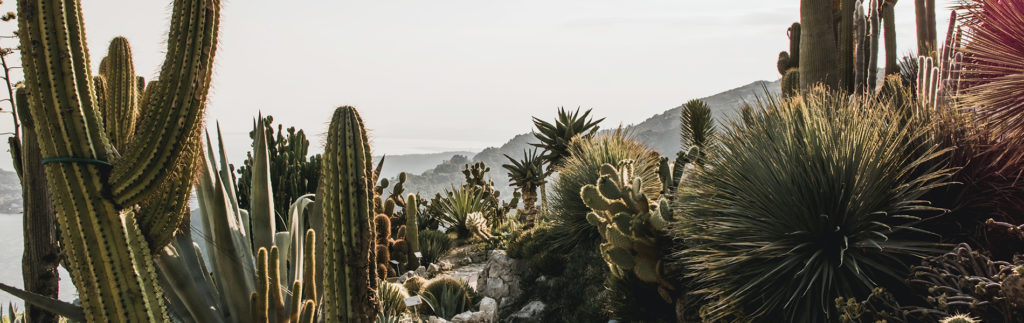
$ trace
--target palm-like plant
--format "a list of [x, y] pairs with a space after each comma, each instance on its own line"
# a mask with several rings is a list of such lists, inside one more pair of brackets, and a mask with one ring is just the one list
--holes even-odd
[[[963, 32], [963, 43], [956, 50], [965, 56], [959, 69], [961, 81], [966, 85], [961, 89], [962, 103], [977, 110], [987, 124], [1004, 140], [1011, 142], [1010, 147], [1024, 147], [1024, 94], [1020, 91], [1024, 86], [1024, 1], [974, 0], [960, 0], [958, 6], [963, 12], [960, 21]], [[1024, 158], [1024, 148], [1013, 157], [1017, 159]]]
[[460, 239], [469, 238], [471, 234], [466, 221], [470, 213], [479, 212], [486, 215], [496, 212], [491, 205], [486, 200], [488, 196], [486, 192], [474, 186], [467, 186], [453, 187], [450, 189], [446, 189], [441, 198], [430, 206], [436, 208], [435, 214], [438, 215], [440, 222], [448, 226], [450, 230], [454, 230]]
[[545, 183], [544, 164], [536, 148], [528, 151], [524, 150], [522, 160], [517, 160], [505, 154], [510, 163], [502, 166], [508, 171], [508, 176], [513, 185], [519, 188], [521, 192], [524, 205], [525, 226], [531, 227], [535, 221], [537, 213], [536, 203], [537, 199], [537, 189]]
[[833, 302], [838, 296], [866, 297], [873, 288], [890, 284], [901, 287], [908, 265], [903, 259], [923, 256], [931, 250], [929, 243], [915, 240], [920, 213], [937, 210], [920, 200], [928, 190], [944, 184], [951, 172], [931, 163], [946, 153], [924, 140], [930, 129], [892, 126], [900, 116], [885, 103], [815, 90], [803, 97], [784, 101], [769, 100], [758, 114], [743, 127], [734, 127], [721, 138], [722, 150], [708, 159], [706, 167], [698, 168], [693, 179], [680, 188], [677, 198], [677, 225], [670, 230], [677, 239], [685, 240], [685, 249], [676, 255], [678, 262], [687, 266], [709, 303], [702, 314], [714, 322], [737, 315], [754, 320], [819, 322], [835, 316]]
[[548, 174], [552, 173], [556, 167], [560, 166], [570, 153], [569, 148], [573, 139], [578, 136], [588, 136], [593, 134], [599, 129], [598, 125], [604, 118], [596, 120], [588, 118], [592, 110], [588, 109], [581, 114], [578, 107], [573, 113], [560, 107], [558, 113], [558, 117], [554, 124], [547, 122], [535, 117], [532, 119], [537, 130], [536, 137], [541, 143], [530, 144], [535, 147], [543, 149], [546, 153], [541, 157], [548, 165]]

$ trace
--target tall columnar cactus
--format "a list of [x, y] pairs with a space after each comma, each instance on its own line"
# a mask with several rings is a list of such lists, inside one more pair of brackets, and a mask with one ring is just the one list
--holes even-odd
[[[116, 37], [110, 43], [107, 56], [103, 60], [105, 64], [99, 76], [104, 81], [103, 95], [104, 99], [100, 108], [104, 126], [111, 144], [119, 151], [124, 151], [133, 138], [135, 127], [139, 114], [139, 106], [142, 89], [138, 88], [138, 80], [135, 72], [131, 48], [127, 40], [123, 37]], [[96, 88], [98, 98], [100, 89]]]
[[781, 85], [783, 96], [790, 96], [799, 93], [800, 83], [799, 73], [800, 51], [801, 26], [799, 22], [794, 22], [787, 31], [787, 35], [790, 39], [789, 52], [780, 52], [777, 64], [778, 71], [782, 76]]
[[597, 183], [584, 186], [581, 190], [581, 196], [584, 202], [592, 211], [587, 216], [588, 222], [596, 226], [604, 241], [600, 247], [602, 255], [614, 275], [621, 277], [631, 274], [645, 282], [658, 285], [659, 294], [668, 302], [672, 302], [671, 293], [673, 286], [663, 275], [661, 257], [666, 254], [657, 241], [665, 235], [664, 228], [672, 218], [672, 212], [665, 198], [656, 203], [642, 192], [642, 178], [634, 175], [632, 161], [621, 162], [617, 168], [609, 164], [602, 165], [600, 172], [601, 176]]
[[371, 152], [363, 122], [354, 107], [346, 106], [335, 110], [329, 127], [320, 185], [323, 189], [323, 195], [318, 198], [321, 203], [325, 232], [324, 306], [326, 322], [372, 322], [379, 311], [380, 306], [376, 296], [377, 273], [373, 268], [373, 227], [372, 222], [373, 188]]
[[836, 52], [836, 35], [833, 23], [833, 10], [832, 6], [834, 1], [830, 0], [801, 0], [800, 13], [801, 32], [799, 69], [800, 73], [800, 89], [806, 89], [817, 84], [822, 84], [835, 87], [838, 83], [837, 68], [838, 64]]
[[881, 11], [883, 27], [885, 55], [886, 60], [885, 71], [886, 76], [900, 73], [898, 62], [899, 56], [897, 52], [896, 34], [894, 16], [895, 18], [894, 7], [898, 0], [880, 0]]
[[935, 0], [915, 0], [916, 33], [917, 37], [918, 52], [919, 56], [925, 56], [937, 59], [936, 55], [937, 47], [937, 41], [935, 13]]
[[876, 88], [877, 70], [878, 46], [881, 29], [881, 13], [880, 8], [876, 0], [870, 0], [866, 11], [862, 10], [862, 7], [858, 7], [856, 13], [857, 50], [855, 76], [855, 84], [854, 89], [861, 91], [867, 91], [872, 92]]
[[408, 267], [414, 269], [419, 268], [419, 259], [415, 254], [420, 251], [419, 248], [419, 235], [418, 212], [418, 196], [410, 193], [406, 199], [405, 213], [406, 219], [406, 233], [405, 240], [409, 243], [408, 260]]
[[160, 76], [163, 86], [147, 101], [148, 107], [136, 128], [137, 134], [152, 140], [131, 142], [112, 166], [113, 155], [99, 113], [87, 49], [80, 0], [18, 0], [19, 35], [31, 114], [37, 126], [36, 132], [61, 231], [61, 240], [72, 277], [78, 291], [87, 321], [136, 322], [167, 320], [161, 293], [151, 261], [148, 241], [155, 232], [142, 233], [137, 222], [150, 222], [144, 218], [136, 219], [135, 213], [122, 211], [148, 199], [157, 198], [162, 189], [161, 184], [176, 176], [174, 165], [186, 165], [188, 146], [198, 136], [210, 81], [215, 48], [220, 4], [218, 0], [178, 0], [174, 3], [165, 61]]

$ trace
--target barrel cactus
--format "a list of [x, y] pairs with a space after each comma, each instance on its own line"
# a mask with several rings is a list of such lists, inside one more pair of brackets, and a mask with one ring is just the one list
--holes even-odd
[[150, 254], [154, 242], [167, 242], [184, 216], [156, 213], [144, 214], [131, 211], [137, 205], [152, 199], [159, 199], [170, 190], [175, 198], [187, 197], [188, 191], [176, 191], [174, 179], [195, 170], [195, 159], [216, 48], [220, 6], [219, 0], [178, 0], [174, 2], [165, 60], [159, 76], [162, 84], [153, 94], [136, 125], [135, 136], [152, 139], [128, 142], [117, 160], [101, 118], [85, 40], [81, 3], [77, 0], [22, 1], [18, 2], [19, 30], [26, 87], [46, 174], [54, 202], [68, 268], [78, 291], [86, 321], [137, 322], [168, 321], [161, 290], [158, 285]]
[[324, 313], [326, 322], [372, 322], [381, 308], [376, 293], [378, 273], [373, 268], [373, 187], [371, 155], [368, 139], [362, 120], [355, 108], [345, 106], [336, 109], [329, 127], [321, 174], [321, 185], [324, 195], [318, 198], [321, 205], [325, 231], [324, 298]]

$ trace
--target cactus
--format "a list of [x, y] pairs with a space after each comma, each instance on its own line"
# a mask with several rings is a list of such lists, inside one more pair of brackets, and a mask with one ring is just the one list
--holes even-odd
[[[102, 61], [106, 63], [105, 68], [101, 68], [99, 77], [103, 80], [103, 99], [99, 108], [104, 122], [105, 129], [111, 144], [119, 151], [124, 151], [133, 138], [135, 127], [140, 111], [139, 104], [142, 89], [138, 88], [137, 76], [135, 74], [131, 49], [127, 40], [123, 37], [116, 37], [110, 43], [107, 56]], [[101, 89], [96, 88], [97, 98], [99, 98]]]
[[355, 108], [346, 106], [336, 109], [329, 127], [320, 184], [323, 189], [323, 196], [318, 198], [321, 203], [325, 232], [324, 306], [326, 322], [371, 322], [381, 308], [376, 295], [377, 270], [373, 270], [373, 225], [371, 220], [373, 204], [373, 180], [370, 148], [363, 123]]
[[420, 267], [419, 258], [414, 255], [420, 251], [419, 244], [418, 204], [418, 195], [413, 194], [409, 194], [406, 200], [405, 212], [406, 222], [406, 231], [405, 240], [409, 243], [408, 258], [407, 263], [409, 268], [414, 269]]
[[791, 96], [799, 94], [800, 86], [800, 72], [798, 68], [792, 68], [786, 72], [782, 78], [781, 83], [782, 92], [783, 96]]
[[935, 0], [915, 0], [916, 35], [917, 37], [917, 51], [919, 56], [925, 56], [937, 59], [936, 55], [937, 47], [937, 41], [935, 13]]
[[799, 46], [800, 50], [799, 68], [800, 74], [800, 89], [807, 89], [816, 84], [821, 84], [834, 87], [839, 84], [839, 76], [837, 72], [836, 35], [833, 23], [832, 5], [834, 1], [828, 0], [800, 0], [800, 18], [801, 29]]
[[472, 235], [482, 241], [488, 241], [493, 237], [490, 232], [488, 223], [483, 214], [479, 212], [474, 212], [467, 214], [466, 223], [467, 228]]
[[867, 9], [867, 13], [863, 12], [862, 6], [858, 6], [855, 14], [856, 20], [855, 24], [857, 32], [857, 48], [854, 89], [858, 91], [864, 91], [873, 92], [877, 85], [877, 68], [878, 48], [879, 38], [881, 30], [880, 22], [881, 16], [880, 8], [875, 0], [870, 0]]
[[426, 279], [419, 276], [412, 276], [403, 283], [403, 285], [407, 291], [411, 295], [419, 295], [422, 291], [423, 288], [427, 282]]
[[391, 262], [390, 247], [392, 243], [391, 234], [391, 226], [389, 217], [385, 214], [377, 214], [373, 220], [375, 252], [375, 260], [379, 278], [383, 279], [392, 275]]
[[[122, 211], [148, 199], [158, 198], [172, 178], [181, 174], [175, 171], [175, 165], [195, 166], [188, 162], [189, 145], [197, 142], [209, 84], [215, 48], [220, 5], [218, 0], [179, 0], [174, 3], [167, 53], [160, 75], [162, 81], [176, 86], [166, 86], [147, 103], [151, 105], [136, 126], [136, 134], [153, 140], [130, 142], [115, 164], [110, 164], [113, 154], [100, 117], [84, 34], [80, 0], [38, 1], [20, 0], [18, 4], [20, 41], [31, 115], [34, 120], [46, 171], [61, 231], [61, 242], [88, 321], [164, 321], [168, 319], [150, 256], [153, 236], [170, 236], [167, 231], [178, 226], [183, 215], [155, 215], [172, 219], [150, 220], [148, 216]], [[137, 225], [155, 222], [175, 223], [173, 226], [155, 226], [161, 232], [147, 231]]]
[[472, 299], [469, 290], [462, 280], [446, 276], [442, 276], [431, 280], [424, 286], [420, 294], [429, 306], [431, 313], [438, 316], [446, 319], [450, 319], [459, 313], [467, 311], [472, 304]]
[[381, 302], [382, 311], [381, 313], [388, 316], [397, 316], [406, 311], [406, 307], [404, 301], [405, 298], [409, 297], [409, 293], [405, 290], [404, 285], [382, 281], [379, 284], [378, 293], [377, 295]]
[[974, 323], [979, 322], [967, 314], [956, 314], [954, 315], [948, 316], [939, 320], [939, 323]]
[[[249, 134], [254, 143], [260, 138], [264, 141], [267, 149], [265, 154], [269, 163], [269, 176], [272, 185], [274, 210], [276, 214], [285, 214], [288, 210], [289, 204], [303, 195], [315, 193], [319, 174], [322, 155], [317, 154], [309, 156], [309, 142], [303, 130], [292, 127], [285, 128], [280, 124], [274, 125], [272, 116], [268, 115], [259, 118], [261, 122], [257, 123]], [[262, 201], [257, 197], [250, 196], [253, 183], [254, 175], [260, 175], [258, 171], [254, 168], [257, 161], [255, 154], [250, 153], [237, 171], [238, 201], [242, 209], [253, 209], [249, 200]], [[279, 222], [278, 226], [286, 224]], [[256, 131], [261, 128], [265, 131]]]
[[665, 251], [660, 248], [657, 241], [664, 233], [665, 226], [672, 218], [671, 209], [664, 198], [659, 202], [651, 201], [642, 191], [642, 178], [634, 175], [633, 161], [628, 160], [621, 162], [617, 168], [609, 164], [602, 165], [600, 172], [601, 176], [597, 183], [584, 186], [581, 190], [581, 198], [592, 211], [586, 215], [588, 222], [596, 226], [604, 241], [600, 247], [603, 258], [615, 276], [622, 278], [630, 274], [641, 280], [658, 286], [658, 292], [666, 302], [672, 303], [671, 291], [675, 288], [663, 275], [661, 258]]
[[883, 25], [884, 43], [886, 63], [884, 72], [886, 76], [901, 73], [898, 65], [899, 59], [897, 51], [896, 33], [894, 17], [895, 17], [894, 7], [898, 0], [881, 0], [881, 18]]

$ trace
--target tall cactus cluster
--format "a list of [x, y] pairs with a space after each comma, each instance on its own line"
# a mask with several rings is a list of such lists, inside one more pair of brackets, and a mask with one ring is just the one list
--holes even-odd
[[362, 120], [354, 107], [346, 106], [335, 110], [329, 127], [320, 184], [323, 192], [318, 201], [321, 205], [324, 224], [325, 253], [324, 288], [324, 314], [327, 322], [372, 322], [379, 311], [380, 305], [376, 295], [377, 273], [374, 269], [373, 235], [373, 173], [370, 147]]
[[[797, 68], [799, 81], [795, 82], [785, 77], [790, 72], [782, 70], [785, 61], [780, 53], [779, 70], [783, 75], [783, 93], [788, 96], [795, 92], [792, 85], [798, 83], [801, 90], [820, 84], [847, 92], [862, 91], [872, 91], [876, 88], [879, 43], [884, 31], [886, 56], [886, 74], [898, 73], [895, 32], [894, 11], [895, 0], [841, 0], [837, 1], [821, 0], [801, 0], [800, 18], [801, 16], [799, 39], [800, 57], [798, 65], [790, 66]], [[791, 27], [791, 45], [793, 36]], [[931, 8], [932, 16], [935, 8]]]
[[389, 217], [384, 214], [378, 214], [373, 218], [374, 238], [374, 244], [375, 268], [378, 277], [383, 278], [394, 276], [395, 272], [391, 267], [390, 246], [395, 242], [391, 238], [391, 225]]
[[622, 278], [627, 275], [631, 275], [644, 282], [657, 285], [659, 293], [666, 302], [672, 303], [673, 284], [664, 275], [661, 257], [666, 254], [660, 241], [665, 235], [664, 229], [673, 216], [667, 200], [654, 201], [643, 193], [643, 179], [634, 174], [633, 161], [628, 160], [620, 163], [617, 167], [607, 164], [602, 165], [597, 183], [584, 186], [580, 194], [583, 201], [592, 211], [586, 215], [588, 222], [596, 226], [604, 242], [600, 245], [601, 254], [615, 276]]
[[[189, 193], [178, 191], [174, 180], [195, 170], [194, 156], [209, 87], [216, 45], [220, 4], [218, 0], [176, 0], [173, 6], [165, 60], [159, 76], [162, 85], [151, 93], [134, 128], [135, 136], [153, 139], [120, 143], [110, 138], [105, 126], [87, 49], [80, 0], [31, 1], [19, 0], [19, 32], [29, 105], [49, 186], [54, 202], [67, 265], [78, 290], [85, 318], [89, 321], [137, 322], [169, 320], [149, 251], [168, 241], [185, 215], [145, 211], [149, 201], [166, 199], [183, 200]], [[144, 207], [138, 212], [132, 211], [139, 203]], [[114, 152], [117, 144], [124, 148]]]
[[787, 35], [790, 40], [789, 51], [780, 52], [777, 64], [778, 71], [782, 76], [781, 86], [783, 95], [788, 96], [799, 93], [800, 79], [799, 68], [800, 54], [801, 24], [795, 21], [787, 31]]

